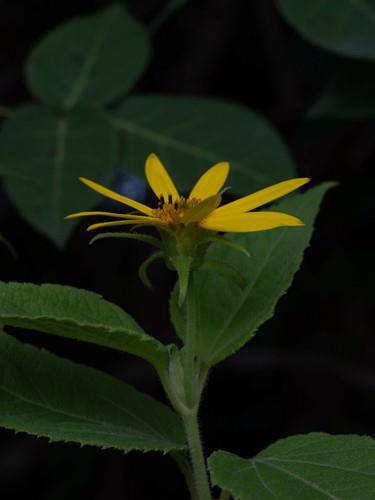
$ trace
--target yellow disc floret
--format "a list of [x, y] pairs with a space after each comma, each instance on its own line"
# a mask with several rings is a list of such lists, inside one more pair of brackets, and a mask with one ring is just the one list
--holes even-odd
[[160, 196], [158, 206], [158, 208], [153, 209], [152, 214], [154, 217], [158, 218], [166, 223], [171, 226], [174, 226], [183, 224], [183, 218], [187, 211], [191, 208], [198, 205], [201, 200], [194, 198], [186, 198], [181, 196], [178, 200], [173, 201], [171, 196], [168, 196], [168, 198], [166, 201], [163, 196]]

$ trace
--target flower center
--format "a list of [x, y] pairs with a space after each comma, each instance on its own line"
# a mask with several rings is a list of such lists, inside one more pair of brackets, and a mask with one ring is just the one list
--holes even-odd
[[189, 209], [199, 204], [201, 200], [194, 198], [188, 199], [181, 197], [177, 200], [173, 202], [171, 194], [166, 201], [162, 195], [158, 203], [158, 208], [153, 209], [153, 215], [171, 225], [181, 224], [181, 220], [188, 209]]

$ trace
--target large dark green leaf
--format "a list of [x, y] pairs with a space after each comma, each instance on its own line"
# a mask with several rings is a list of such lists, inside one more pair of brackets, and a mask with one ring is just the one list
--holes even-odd
[[124, 162], [127, 167], [143, 177], [145, 159], [151, 151], [157, 153], [177, 182], [178, 186], [184, 190], [190, 189], [201, 174], [215, 162], [230, 161], [232, 170], [228, 183], [237, 193], [247, 193], [254, 189], [291, 177], [295, 174], [293, 163], [284, 144], [278, 134], [264, 119], [253, 112], [236, 104], [219, 100], [189, 97], [155, 95], [153, 96], [137, 96], [125, 100], [115, 113], [114, 123], [124, 134]]
[[296, 0], [277, 0], [277, 5], [287, 21], [291, 23], [298, 32], [312, 43], [339, 54], [352, 57], [375, 60], [375, 0], [310, 0], [306, 1]]
[[48, 284], [40, 286], [32, 284], [12, 283], [0, 283], [0, 323], [53, 334], [69, 338], [93, 343], [131, 353], [142, 357], [154, 365], [157, 369], [161, 368], [167, 363], [168, 357], [167, 347], [145, 333], [130, 316], [117, 306], [103, 299], [100, 295], [90, 292], [66, 286]]
[[53, 239], [55, 243], [62, 246], [73, 227], [72, 223], [63, 219], [66, 214], [90, 207], [98, 197], [91, 190], [84, 188], [78, 180], [78, 176], [93, 178], [98, 181], [108, 182], [111, 177], [116, 158], [116, 134], [103, 113], [94, 109], [86, 109], [78, 110], [66, 117], [55, 115], [42, 106], [28, 105], [18, 110], [5, 122], [0, 137], [0, 174], [4, 176], [9, 195], [23, 216], [39, 230]]
[[31, 89], [40, 99], [53, 106], [68, 110], [81, 102], [88, 102], [96, 104], [103, 104], [111, 101], [132, 87], [146, 66], [149, 54], [149, 43], [147, 33], [127, 12], [123, 5], [114, 5], [109, 8], [94, 15], [69, 20], [46, 35], [33, 49], [27, 63], [27, 81]]
[[58, 357], [45, 351], [22, 343], [0, 331], [0, 426], [41, 436], [47, 436], [53, 441], [69, 441], [106, 448], [113, 447], [127, 452], [134, 449], [143, 451], [160, 450], [164, 452], [184, 448], [184, 434], [180, 419], [167, 407], [114, 378], [95, 370]]
[[[233, 353], [254, 336], [260, 325], [273, 316], [275, 307], [281, 296], [285, 294], [302, 262], [304, 251], [309, 244], [315, 219], [323, 196], [332, 184], [325, 183], [308, 191], [304, 194], [297, 195], [273, 206], [276, 210], [297, 216], [304, 221], [306, 227], [282, 228], [261, 232], [236, 235], [231, 238], [247, 249], [251, 256], [247, 257], [227, 247], [215, 244], [209, 250], [206, 256], [233, 266], [246, 280], [246, 287], [242, 289], [229, 280], [213, 273], [198, 272], [196, 287], [198, 312], [197, 316], [199, 337], [197, 350], [202, 360], [208, 365], [213, 365]], [[179, 308], [174, 294], [171, 303], [171, 311], [172, 319], [180, 336], [184, 335], [184, 325], [183, 314]]]
[[367, 436], [344, 435], [333, 436], [321, 433], [313, 433], [305, 435], [294, 436], [278, 441], [251, 459], [245, 459], [233, 454], [222, 451], [215, 452], [209, 459], [209, 466], [213, 483], [230, 492], [236, 500], [271, 500], [276, 498], [282, 500], [321, 500], [325, 499], [338, 500], [369, 500], [374, 498], [375, 486], [375, 440]]

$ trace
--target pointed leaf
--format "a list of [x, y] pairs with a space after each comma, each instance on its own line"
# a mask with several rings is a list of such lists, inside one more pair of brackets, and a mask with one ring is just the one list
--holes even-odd
[[34, 94], [47, 104], [67, 110], [72, 109], [77, 103], [88, 102], [96, 105], [108, 103], [130, 89], [139, 77], [147, 64], [149, 53], [149, 42], [146, 30], [134, 19], [130, 16], [123, 5], [116, 4], [91, 16], [78, 17], [67, 21], [50, 32], [38, 42], [31, 52], [26, 69], [27, 82]]
[[58, 357], [45, 351], [22, 343], [0, 331], [0, 426], [41, 436], [47, 436], [53, 441], [69, 441], [106, 448], [113, 447], [127, 452], [134, 449], [143, 451], [158, 450], [165, 452], [184, 447], [184, 432], [179, 418], [167, 407], [114, 378], [98, 371]]
[[114, 123], [124, 134], [126, 145], [124, 149], [124, 165], [143, 177], [145, 159], [151, 150], [158, 154], [181, 189], [190, 190], [200, 175], [209, 167], [221, 161], [229, 161], [231, 165], [231, 172], [228, 183], [236, 192], [246, 194], [251, 191], [294, 176], [295, 169], [286, 147], [277, 133], [264, 119], [248, 109], [227, 101], [190, 97], [155, 95], [151, 96], [137, 96], [125, 100], [115, 112]]
[[25, 218], [61, 247], [74, 226], [64, 219], [64, 215], [92, 205], [98, 196], [78, 182], [78, 176], [85, 176], [104, 183], [110, 180], [116, 160], [116, 134], [103, 113], [94, 109], [78, 110], [67, 117], [53, 115], [48, 109], [35, 105], [28, 105], [15, 112], [4, 124], [0, 138], [1, 157], [0, 162], [0, 174], [4, 176], [10, 197]]
[[106, 232], [104, 233], [100, 233], [95, 236], [91, 239], [89, 243], [90, 245], [97, 241], [97, 240], [109, 238], [117, 238], [130, 239], [137, 240], [142, 242], [147, 243], [155, 247], [160, 248], [161, 246], [160, 240], [152, 236], [140, 233], [120, 232]]
[[174, 268], [178, 275], [178, 304], [180, 308], [185, 300], [190, 280], [191, 268], [193, 261], [192, 257], [183, 255], [177, 255], [169, 258], [172, 263]]
[[[294, 275], [301, 265], [304, 251], [309, 243], [313, 229], [314, 220], [325, 192], [331, 187], [333, 183], [326, 183], [271, 207], [279, 211], [295, 215], [305, 222], [305, 227], [291, 228], [281, 228], [267, 231], [228, 236], [251, 252], [251, 259], [221, 245], [212, 245], [207, 252], [207, 257], [227, 263], [235, 268], [245, 278], [247, 286], [242, 290], [226, 279], [212, 273], [198, 273], [196, 284], [198, 311], [197, 315], [199, 336], [198, 341], [198, 351], [203, 362], [210, 366], [220, 361], [235, 352], [254, 336], [260, 325], [273, 316], [276, 304], [292, 283]], [[177, 306], [174, 293], [171, 302], [171, 311], [172, 319], [180, 336], [184, 336], [184, 322], [182, 310]]]
[[303, 36], [312, 43], [326, 49], [345, 56], [375, 60], [375, 0], [331, 0], [327, 1], [317, 0], [310, 0], [306, 2], [299, 0], [278, 0], [277, 4], [281, 13], [292, 26]]
[[213, 483], [230, 492], [236, 500], [271, 500], [276, 498], [282, 500], [300, 499], [309, 500], [356, 500], [373, 498], [375, 487], [375, 440], [367, 436], [345, 435], [334, 436], [321, 433], [310, 433], [312, 434], [294, 436], [283, 439], [270, 446], [252, 459], [245, 459], [231, 453], [220, 451], [213, 453], [208, 461]]
[[148, 268], [155, 260], [163, 258], [163, 251], [159, 251], [154, 253], [145, 260], [141, 265], [138, 270], [138, 275], [140, 279], [145, 286], [150, 289], [153, 289], [152, 284], [147, 274]]
[[94, 293], [66, 286], [48, 284], [40, 286], [32, 284], [12, 283], [0, 283], [0, 323], [4, 324], [53, 334], [69, 338], [93, 343], [131, 353], [145, 359], [154, 365], [156, 369], [162, 369], [168, 359], [168, 351], [166, 346], [144, 332], [131, 317], [116, 305], [106, 301], [101, 296]]

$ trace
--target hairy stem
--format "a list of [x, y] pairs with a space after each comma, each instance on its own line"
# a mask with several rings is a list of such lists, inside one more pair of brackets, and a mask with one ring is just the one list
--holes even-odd
[[196, 353], [196, 337], [197, 333], [196, 328], [196, 300], [194, 286], [194, 272], [191, 272], [186, 297], [186, 322], [184, 367], [184, 379], [186, 402], [188, 407], [193, 408], [197, 405], [198, 401], [196, 401], [196, 386], [197, 386], [195, 361]]
[[188, 455], [184, 452], [178, 451], [174, 451], [176, 452], [171, 452], [171, 456], [176, 462], [185, 479], [187, 485], [191, 496], [191, 500], [199, 500], [195, 482], [192, 470], [190, 464]]
[[184, 421], [185, 427], [193, 469], [195, 482], [199, 500], [212, 500], [208, 478], [206, 465], [202, 447], [197, 416], [195, 412], [195, 414], [185, 416]]
[[201, 441], [197, 414], [199, 405], [202, 388], [199, 382], [199, 367], [196, 361], [197, 319], [195, 290], [194, 285], [194, 272], [192, 272], [189, 281], [186, 298], [186, 321], [185, 344], [184, 371], [184, 384], [186, 404], [190, 411], [183, 416], [185, 428], [193, 470], [196, 488], [199, 500], [211, 500], [211, 495], [206, 464]]

